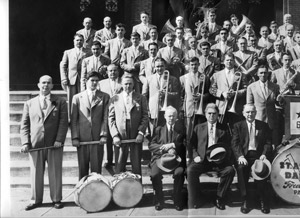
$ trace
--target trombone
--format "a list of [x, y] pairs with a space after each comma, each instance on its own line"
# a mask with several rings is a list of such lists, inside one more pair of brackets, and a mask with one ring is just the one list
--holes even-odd
[[201, 93], [200, 102], [197, 109], [197, 101], [194, 101], [194, 116], [197, 115], [204, 115], [203, 110], [203, 100], [205, 85], [205, 81], [206, 77], [204, 73], [202, 74], [201, 74], [199, 78], [200, 82], [198, 86], [198, 90], [196, 94], [197, 97], [200, 93], [200, 86], [202, 82], [202, 88]]
[[[232, 83], [231, 87], [230, 87], [228, 92], [234, 92], [233, 87], [234, 83], [236, 82], [237, 84], [235, 94], [231, 108], [227, 112], [236, 113], [235, 109], [237, 98], [238, 91], [240, 84], [242, 76], [242, 73], [238, 71], [239, 72], [235, 72], [234, 77], [235, 77], [235, 81]], [[228, 98], [226, 99], [225, 100], [225, 104], [223, 108], [222, 113], [220, 113], [219, 122], [222, 123], [224, 123], [223, 122], [225, 115], [229, 100]]]

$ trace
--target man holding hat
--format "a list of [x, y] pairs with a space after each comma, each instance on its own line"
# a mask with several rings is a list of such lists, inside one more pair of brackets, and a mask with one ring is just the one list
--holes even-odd
[[151, 170], [151, 178], [153, 186], [154, 192], [155, 209], [159, 210], [163, 209], [163, 204], [162, 173], [169, 173], [173, 172], [174, 184], [174, 202], [176, 210], [183, 210], [183, 203], [181, 200], [181, 192], [184, 182], [184, 170], [186, 166], [185, 155], [185, 148], [183, 143], [184, 133], [184, 129], [182, 125], [178, 122], [176, 122], [177, 118], [177, 110], [171, 106], [167, 106], [165, 113], [166, 125], [157, 127], [155, 130], [153, 138], [149, 146], [152, 156], [150, 164]]
[[235, 172], [233, 167], [229, 160], [231, 150], [229, 146], [230, 140], [227, 126], [224, 126], [217, 122], [219, 111], [217, 106], [213, 103], [209, 103], [206, 107], [205, 114], [207, 122], [198, 124], [194, 129], [190, 143], [193, 147], [193, 160], [187, 169], [188, 191], [188, 207], [196, 209], [200, 207], [199, 201], [200, 196], [199, 187], [200, 187], [199, 176], [203, 173], [213, 170], [217, 172], [220, 177], [220, 182], [217, 189], [217, 197], [214, 202], [217, 208], [221, 210], [225, 210], [224, 196], [225, 198], [226, 193], [232, 182]]
[[232, 139], [232, 149], [237, 162], [237, 172], [239, 188], [240, 190], [243, 203], [240, 211], [245, 214], [250, 212], [248, 193], [248, 187], [249, 173], [251, 172], [257, 187], [257, 192], [260, 196], [260, 201], [261, 211], [266, 214], [270, 212], [267, 196], [268, 196], [268, 192], [267, 179], [271, 171], [271, 165], [267, 158], [271, 153], [272, 148], [271, 143], [271, 134], [268, 125], [264, 122], [255, 119], [256, 113], [256, 107], [252, 104], [244, 104], [243, 114], [246, 119], [234, 124]]

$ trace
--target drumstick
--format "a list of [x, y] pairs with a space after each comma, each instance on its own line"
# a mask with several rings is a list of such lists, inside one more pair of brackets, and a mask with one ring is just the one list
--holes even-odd
[[49, 146], [49, 147], [45, 147], [39, 148], [29, 149], [28, 152], [38, 151], [43, 150], [57, 148], [59, 147]]

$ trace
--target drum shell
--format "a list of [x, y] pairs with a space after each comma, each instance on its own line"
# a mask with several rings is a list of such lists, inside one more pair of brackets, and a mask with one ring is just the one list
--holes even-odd
[[87, 176], [82, 178], [78, 183], [75, 188], [74, 196], [74, 200], [77, 205], [88, 212], [95, 212], [100, 211], [106, 208], [110, 202], [112, 197], [112, 193], [110, 181], [101, 175], [96, 173], [91, 173], [91, 174]]

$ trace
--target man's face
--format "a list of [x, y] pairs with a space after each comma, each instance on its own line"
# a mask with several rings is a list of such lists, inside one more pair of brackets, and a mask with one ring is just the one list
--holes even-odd
[[205, 116], [207, 120], [207, 122], [210, 122], [208, 123], [213, 124], [217, 122], [218, 116], [218, 112], [213, 108], [208, 108], [206, 112], [205, 111]]
[[238, 19], [236, 17], [232, 17], [231, 20], [232, 24], [236, 26], [237, 24], [238, 26]]
[[300, 45], [300, 33], [296, 33], [295, 37], [294, 38], [298, 45]]
[[116, 66], [108, 66], [107, 71], [108, 77], [113, 80], [117, 79], [118, 75], [119, 77], [118, 67]]
[[274, 48], [275, 52], [281, 53], [280, 52], [282, 51], [282, 44], [278, 42], [274, 42]]
[[125, 32], [125, 28], [121, 27], [117, 27], [116, 29], [116, 33], [119, 38], [123, 38], [126, 31]]
[[225, 55], [224, 64], [227, 69], [232, 69], [234, 65], [234, 58], [227, 55]]
[[91, 77], [87, 80], [86, 85], [88, 89], [93, 91], [96, 90], [98, 85], [99, 79], [97, 76], [92, 76], [94, 77]]
[[208, 37], [209, 32], [205, 29], [204, 28], [200, 30], [200, 33], [201, 37], [206, 38]]
[[134, 87], [133, 79], [131, 78], [125, 78], [123, 79], [122, 80], [122, 87], [125, 92], [128, 93], [132, 92]]
[[73, 39], [74, 45], [74, 47], [81, 48], [83, 45], [83, 38], [79, 36], [75, 36], [74, 41]]
[[272, 24], [271, 23], [270, 28], [273, 33], [277, 33], [277, 24]]
[[228, 30], [230, 30], [232, 25], [229, 21], [224, 21], [223, 25], [223, 29], [224, 28]]
[[196, 49], [197, 47], [197, 42], [195, 38], [190, 38], [189, 41], [189, 45], [192, 49]]
[[251, 33], [252, 31], [252, 25], [250, 24], [246, 24], [245, 29], [246, 33]]
[[256, 110], [255, 107], [251, 106], [245, 106], [244, 110], [243, 111], [243, 115], [246, 119], [248, 122], [252, 123], [255, 119], [256, 114]]
[[174, 44], [174, 38], [170, 36], [169, 36], [167, 37], [166, 38], [167, 46], [172, 47]]
[[256, 39], [255, 37], [251, 37], [249, 38], [250, 44], [250, 46], [255, 47], [256, 45], [257, 40]]
[[260, 81], [264, 83], [265, 82], [267, 81], [269, 74], [268, 70], [266, 69], [268, 68], [259, 68], [257, 73], [257, 77], [258, 76]]
[[207, 45], [202, 45], [201, 48], [201, 52], [205, 57], [209, 55], [210, 51], [210, 47]]
[[212, 23], [214, 23], [216, 18], [216, 14], [214, 12], [210, 12], [208, 15], [208, 21]]
[[174, 125], [177, 119], [177, 113], [174, 111], [170, 110], [166, 110], [164, 117], [165, 117], [166, 121], [166, 123], [170, 125]]
[[149, 56], [152, 57], [156, 57], [158, 50], [157, 46], [153, 45], [150, 45], [149, 48], [148, 53], [149, 51]]
[[240, 51], [246, 51], [247, 47], [247, 40], [242, 38], [238, 40], [238, 47]]
[[283, 55], [282, 60], [283, 67], [288, 68], [290, 67], [291, 63], [291, 57], [288, 55]]
[[86, 27], [84, 28], [89, 30], [92, 26], [92, 20], [90, 19], [84, 19], [83, 26]]
[[39, 81], [38, 86], [39, 89], [41, 94], [45, 96], [49, 94], [53, 87], [52, 80], [52, 78], [48, 76], [42, 76]]
[[157, 30], [153, 29], [151, 29], [149, 33], [149, 35], [152, 40], [156, 40], [158, 35], [157, 32]]
[[91, 48], [92, 54], [97, 57], [101, 54], [101, 50], [99, 45], [93, 45]]
[[192, 73], [194, 73], [198, 72], [199, 62], [197, 61], [192, 61], [194, 62], [191, 61], [189, 65], [190, 65], [190, 69]]
[[289, 25], [292, 21], [292, 20], [291, 16], [285, 16], [284, 21], [285, 24], [289, 23]]
[[292, 26], [288, 26], [290, 27], [287, 27], [286, 33], [287, 31], [287, 36], [292, 37], [293, 37], [294, 29]]
[[145, 24], [149, 22], [149, 16], [147, 14], [143, 14], [143, 12], [140, 16], [140, 18], [141, 22]]
[[137, 36], [131, 36], [131, 41], [134, 46], [138, 46], [140, 42], [140, 38]]
[[183, 27], [183, 18], [181, 17], [177, 17], [175, 22], [176, 22], [177, 27]]
[[106, 28], [110, 28], [112, 23], [110, 18], [105, 18], [103, 23]]
[[155, 64], [155, 72], [159, 74], [160, 75], [162, 75], [165, 70], [165, 66], [163, 62], [161, 61], [156, 61]]
[[260, 32], [260, 33], [263, 38], [267, 38], [269, 34], [269, 32], [268, 28], [264, 27], [266, 28], [262, 28]]
[[183, 30], [179, 29], [177, 29], [175, 33], [177, 38], [180, 39], [182, 39], [184, 34]]
[[226, 41], [228, 36], [228, 33], [226, 31], [222, 30], [221, 32], [220, 30], [220, 38], [222, 41]]

